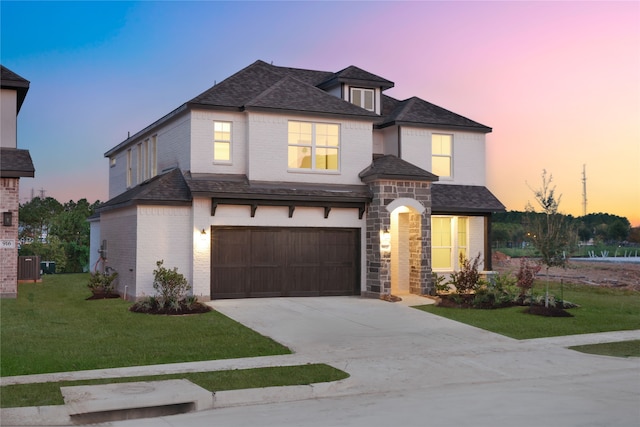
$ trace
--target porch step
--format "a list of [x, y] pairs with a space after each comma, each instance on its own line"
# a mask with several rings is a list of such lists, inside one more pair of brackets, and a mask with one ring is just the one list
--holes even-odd
[[163, 416], [202, 410], [214, 408], [214, 397], [212, 393], [185, 379], [143, 382], [114, 383], [110, 384], [64, 387], [60, 387], [71, 421], [77, 424], [85, 424]]

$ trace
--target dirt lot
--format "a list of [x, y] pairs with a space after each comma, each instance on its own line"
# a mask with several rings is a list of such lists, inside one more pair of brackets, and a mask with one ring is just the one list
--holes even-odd
[[[556, 267], [549, 269], [549, 276], [554, 280], [560, 281], [561, 278], [566, 283], [588, 284], [593, 285], [626, 288], [640, 291], [640, 263], [624, 262], [580, 261], [572, 261], [566, 269]], [[512, 259], [497, 251], [493, 256], [493, 270], [500, 272], [509, 272], [516, 273], [520, 264], [520, 259]], [[537, 275], [538, 279], [546, 278], [546, 271], [544, 267]]]

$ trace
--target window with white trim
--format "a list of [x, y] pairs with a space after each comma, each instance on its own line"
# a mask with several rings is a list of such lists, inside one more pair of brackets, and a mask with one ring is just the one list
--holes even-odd
[[149, 161], [150, 177], [153, 177], [157, 175], [157, 135], [153, 135], [151, 139], [149, 150], [150, 152], [148, 156]]
[[355, 88], [350, 88], [351, 102], [356, 105], [369, 111], [375, 111], [375, 93], [373, 89]]
[[132, 185], [132, 151], [133, 150], [129, 149], [127, 151], [127, 155], [126, 159], [127, 163], [126, 178], [126, 184], [127, 188], [131, 187]]
[[142, 182], [143, 172], [143, 163], [144, 165], [143, 154], [142, 143], [138, 143], [137, 148], [137, 158], [136, 179], [136, 184], [138, 184]]
[[440, 177], [448, 178], [452, 178], [452, 135], [440, 134], [432, 134], [432, 170], [431, 172]]
[[432, 215], [431, 219], [432, 253], [432, 269], [435, 271], [447, 271], [458, 270], [460, 267], [459, 259], [461, 254], [468, 258], [468, 218], [466, 217]]
[[149, 179], [150, 168], [149, 145], [149, 139], [146, 139], [143, 144], [143, 148], [144, 154], [142, 159], [144, 164], [143, 169], [143, 180], [145, 180]]
[[218, 162], [227, 163], [231, 162], [231, 122], [214, 121], [214, 162]]
[[320, 123], [293, 121], [289, 121], [288, 126], [288, 168], [292, 169], [326, 171], [339, 171], [340, 128], [339, 124]]

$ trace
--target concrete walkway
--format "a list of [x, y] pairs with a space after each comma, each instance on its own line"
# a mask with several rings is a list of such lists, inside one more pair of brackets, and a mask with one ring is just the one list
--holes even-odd
[[[567, 350], [567, 346], [634, 339], [640, 339], [640, 330], [518, 341], [407, 307], [423, 301], [406, 298], [399, 303], [352, 297], [216, 300], [211, 304], [222, 313], [291, 348], [293, 355], [214, 361], [2, 378], [3, 384], [185, 372], [312, 363], [326, 363], [348, 372], [351, 377], [339, 382], [309, 386], [216, 392], [216, 409], [153, 419], [112, 422], [112, 426], [207, 426], [211, 425], [312, 426], [342, 425], [347, 426], [401, 424], [405, 426], [421, 425], [518, 426], [640, 426], [640, 359], [624, 359], [590, 355]], [[55, 407], [2, 410], [2, 425], [38, 425], [44, 420], [50, 425], [64, 425], [64, 416], [53, 414]]]

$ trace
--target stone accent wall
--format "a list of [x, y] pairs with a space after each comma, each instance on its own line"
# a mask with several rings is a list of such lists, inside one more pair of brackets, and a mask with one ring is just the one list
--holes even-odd
[[391, 293], [391, 252], [382, 253], [380, 249], [380, 232], [386, 228], [391, 230], [391, 213], [386, 209], [390, 203], [399, 198], [409, 198], [418, 201], [426, 208], [423, 214], [412, 212], [410, 216], [409, 248], [410, 292], [416, 294], [429, 294], [433, 292], [433, 284], [431, 272], [431, 251], [430, 228], [431, 202], [431, 182], [418, 181], [377, 180], [369, 184], [374, 197], [368, 207], [366, 230], [366, 246], [367, 272], [365, 296], [379, 296]]
[[[19, 178], [0, 178], [1, 183], [0, 187], [0, 202], [1, 200], [0, 212], [12, 212], [12, 226], [6, 226], [0, 224], [0, 240], [7, 242], [7, 247], [0, 247], [0, 297], [16, 298], [18, 290], [17, 288], [18, 248], [18, 219], [19, 197]], [[13, 244], [8, 244], [11, 240]]]

